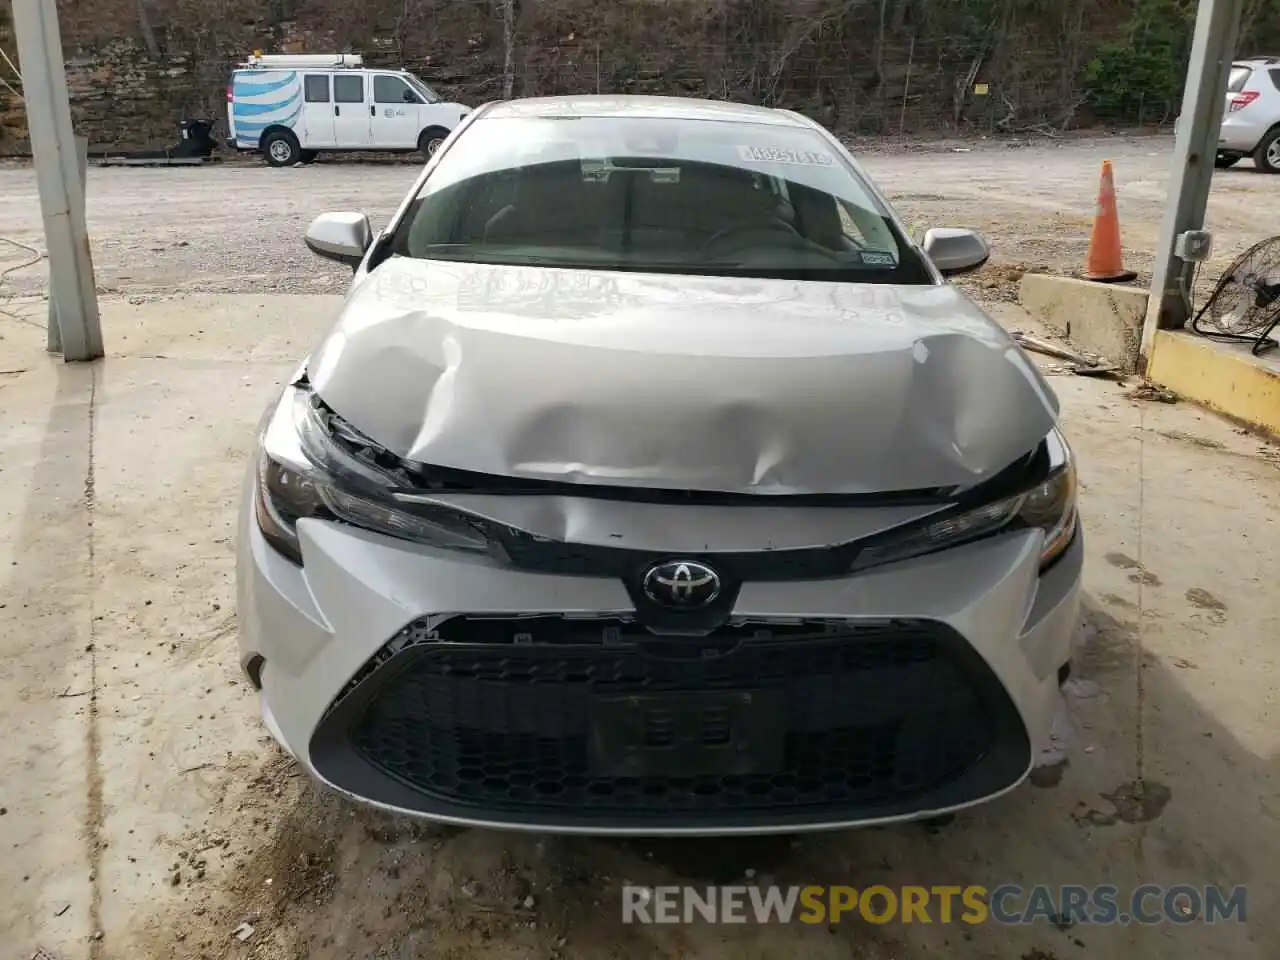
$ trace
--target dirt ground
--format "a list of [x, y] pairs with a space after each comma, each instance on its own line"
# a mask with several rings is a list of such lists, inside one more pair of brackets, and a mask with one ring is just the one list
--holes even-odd
[[[14, 270], [0, 290], [0, 685], [0, 957], [28, 960], [39, 946], [64, 960], [349, 960], [677, 960], [920, 960], [940, 956], [977, 960], [1269, 960], [1280, 955], [1280, 785], [1276, 685], [1280, 606], [1271, 587], [1280, 557], [1280, 455], [1276, 449], [1189, 405], [1134, 401], [1119, 383], [1053, 376], [1081, 465], [1087, 592], [1075, 677], [1065, 690], [1059, 745], [1068, 758], [1017, 791], [946, 823], [811, 836], [690, 842], [605, 841], [434, 828], [362, 811], [314, 787], [265, 737], [235, 658], [232, 535], [244, 457], [262, 406], [332, 317], [345, 274], [314, 261], [299, 242], [308, 218], [326, 209], [363, 209], [384, 221], [414, 174], [409, 166], [322, 166], [282, 172], [254, 166], [202, 171], [93, 170], [90, 217], [110, 357], [92, 368], [62, 366], [43, 355], [41, 269]], [[911, 221], [977, 227], [993, 240], [998, 260], [968, 286], [1006, 325], [1033, 326], [1010, 300], [1019, 270], [1079, 268], [1101, 158], [1116, 160], [1129, 263], [1146, 270], [1160, 215], [1167, 141], [1142, 139], [869, 154], [866, 163]], [[846, 924], [830, 928], [623, 925], [619, 890], [624, 883], [1114, 884], [1126, 891], [1143, 882], [1249, 885], [1248, 924], [1146, 927]], [[1218, 175], [1210, 213], [1222, 257], [1274, 232], [1280, 182], [1243, 168]], [[39, 246], [39, 211], [30, 170], [0, 168], [0, 236]], [[24, 260], [0, 243], [0, 271]]]
[[[417, 167], [400, 164], [323, 164], [277, 171], [257, 162], [196, 170], [92, 169], [87, 210], [100, 292], [135, 297], [176, 292], [238, 293], [243, 292], [304, 293], [340, 292], [345, 281], [342, 268], [320, 266], [298, 241], [308, 222], [318, 211], [352, 209], [369, 213], [376, 225], [384, 224], [415, 177]], [[991, 266], [965, 284], [989, 299], [1014, 300], [1017, 280], [1025, 270], [1073, 274], [1083, 268], [1102, 159], [1114, 160], [1127, 266], [1148, 277], [1162, 214], [1171, 141], [1164, 136], [922, 145], [899, 153], [878, 146], [863, 154], [867, 168], [910, 224], [969, 227], [984, 232], [995, 249]], [[1214, 262], [1203, 272], [1206, 281], [1253, 240], [1274, 234], [1280, 201], [1280, 178], [1259, 174], [1247, 163], [1216, 174], [1207, 225], [1217, 236]], [[34, 177], [28, 168], [0, 166], [0, 235], [38, 247], [43, 237]], [[16, 296], [40, 292], [42, 281], [39, 270], [11, 274], [1, 292]], [[0, 271], [27, 258], [25, 252], [0, 244]]]

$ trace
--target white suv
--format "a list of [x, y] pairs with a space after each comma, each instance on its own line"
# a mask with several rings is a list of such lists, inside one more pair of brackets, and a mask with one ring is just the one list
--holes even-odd
[[1257, 168], [1268, 173], [1280, 173], [1280, 56], [1237, 61], [1232, 65], [1228, 87], [1226, 110], [1220, 131], [1216, 164], [1219, 168], [1229, 167], [1251, 155]]

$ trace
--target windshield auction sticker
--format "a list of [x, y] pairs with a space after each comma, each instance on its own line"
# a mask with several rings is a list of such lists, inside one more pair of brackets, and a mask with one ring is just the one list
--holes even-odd
[[895, 266], [897, 265], [897, 259], [894, 254], [882, 251], [864, 250], [860, 252], [861, 259], [864, 264]]
[[740, 145], [738, 149], [740, 158], [745, 162], [786, 164], [793, 165], [826, 167], [834, 164], [834, 159], [829, 155], [818, 151], [796, 150], [781, 148]]

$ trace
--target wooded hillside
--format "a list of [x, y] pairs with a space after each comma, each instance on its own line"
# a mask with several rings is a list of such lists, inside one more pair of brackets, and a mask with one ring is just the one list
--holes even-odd
[[[96, 143], [126, 145], [170, 139], [177, 118], [194, 115], [222, 117], [227, 70], [250, 51], [361, 52], [373, 63], [403, 63], [461, 100], [473, 103], [502, 96], [588, 92], [682, 93], [790, 106], [850, 134], [892, 134], [963, 128], [995, 133], [1098, 125], [1141, 125], [1170, 121], [1177, 111], [1196, 4], [1193, 0], [610, 0], [172, 0], [59, 0], [77, 121]], [[1280, 0], [1247, 0], [1240, 54], [1280, 53]], [[12, 144], [22, 136], [22, 106], [2, 84], [0, 108]], [[12, 40], [0, 22], [0, 46], [14, 56]], [[19, 82], [0, 60], [0, 75], [16, 88]]]

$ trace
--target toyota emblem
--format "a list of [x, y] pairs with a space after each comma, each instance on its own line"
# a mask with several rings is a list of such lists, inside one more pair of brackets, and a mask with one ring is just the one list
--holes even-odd
[[719, 596], [721, 588], [720, 576], [711, 568], [701, 562], [680, 560], [658, 563], [649, 568], [643, 579], [643, 590], [650, 601], [665, 607], [685, 609], [697, 609], [707, 606]]

